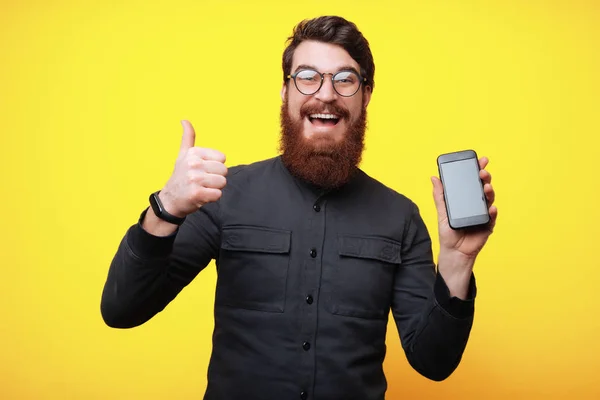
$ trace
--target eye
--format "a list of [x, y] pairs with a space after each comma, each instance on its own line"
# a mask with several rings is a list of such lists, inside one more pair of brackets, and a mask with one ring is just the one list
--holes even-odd
[[334, 81], [336, 84], [349, 85], [354, 85], [357, 81], [358, 83], [358, 78], [354, 72], [348, 71], [341, 71], [334, 76]]
[[309, 83], [318, 82], [320, 81], [320, 77], [317, 73], [316, 71], [306, 70], [302, 70], [297, 73], [296, 78], [298, 80], [304, 83]]

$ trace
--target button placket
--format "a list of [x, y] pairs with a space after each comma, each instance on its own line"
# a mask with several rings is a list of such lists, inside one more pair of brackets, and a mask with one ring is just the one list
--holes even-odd
[[308, 210], [310, 216], [308, 218], [309, 230], [307, 255], [305, 260], [308, 274], [306, 284], [303, 288], [304, 292], [304, 300], [306, 303], [304, 314], [307, 320], [307, 324], [303, 326], [300, 346], [302, 346], [302, 364], [307, 367], [306, 372], [306, 376], [299, 382], [301, 386], [300, 399], [305, 400], [309, 398], [308, 392], [314, 384], [314, 379], [315, 357], [313, 345], [316, 335], [316, 307], [312, 305], [317, 301], [318, 291], [320, 271], [321, 270], [319, 249], [323, 246], [325, 227], [325, 200], [321, 194], [309, 207], [312, 207], [312, 211]]

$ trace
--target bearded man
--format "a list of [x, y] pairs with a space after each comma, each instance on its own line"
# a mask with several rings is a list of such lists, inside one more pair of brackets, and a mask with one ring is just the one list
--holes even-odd
[[472, 328], [476, 290], [473, 269], [476, 257], [488, 239], [497, 216], [486, 158], [479, 159], [492, 221], [487, 229], [476, 231], [453, 231], [447, 224], [442, 184], [432, 177], [434, 201], [439, 215], [440, 249], [437, 266], [434, 262], [430, 237], [415, 203], [374, 179], [359, 168], [364, 142], [368, 105], [374, 90], [374, 62], [368, 43], [356, 25], [340, 17], [326, 16], [298, 23], [282, 56], [283, 78], [281, 116], [281, 154], [274, 158], [227, 168], [223, 152], [195, 146], [195, 134], [191, 124], [183, 120], [184, 133], [174, 171], [162, 189], [150, 195], [149, 205], [126, 233], [111, 264], [102, 296], [101, 313], [107, 325], [117, 328], [131, 328], [143, 324], [163, 309], [214, 259], [218, 274], [215, 298], [213, 344], [204, 399], [242, 399], [341, 399], [384, 400], [387, 384], [383, 366], [388, 319], [391, 312], [407, 358], [414, 369], [431, 380], [445, 380], [459, 365]]

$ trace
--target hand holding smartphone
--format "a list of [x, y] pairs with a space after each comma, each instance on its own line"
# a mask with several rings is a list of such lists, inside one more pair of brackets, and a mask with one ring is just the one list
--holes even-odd
[[438, 169], [444, 190], [444, 197], [449, 225], [453, 230], [476, 227], [488, 224], [490, 221], [489, 208], [483, 188], [483, 183], [479, 175], [480, 168], [476, 152], [472, 150], [466, 150], [439, 155], [437, 159]]

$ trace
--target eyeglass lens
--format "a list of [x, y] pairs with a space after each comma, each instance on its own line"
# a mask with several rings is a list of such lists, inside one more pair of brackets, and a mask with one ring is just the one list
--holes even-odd
[[[350, 96], [357, 92], [360, 85], [359, 77], [353, 71], [341, 71], [333, 75], [333, 85], [335, 90], [342, 96]], [[295, 83], [299, 91], [306, 95], [314, 94], [320, 89], [321, 83], [321, 77], [318, 72], [311, 70], [301, 70], [296, 74]]]

